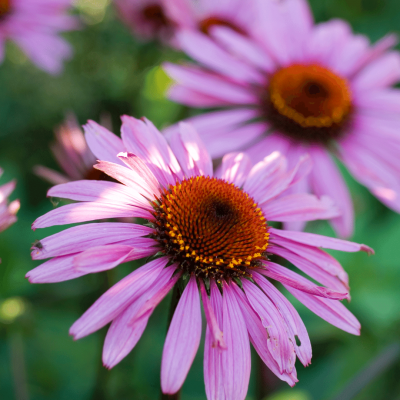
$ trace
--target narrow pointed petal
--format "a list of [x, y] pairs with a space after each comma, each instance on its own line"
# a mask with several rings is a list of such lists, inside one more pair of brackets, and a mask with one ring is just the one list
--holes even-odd
[[203, 281], [200, 281], [200, 287], [204, 310], [207, 322], [208, 327], [212, 336], [212, 347], [216, 347], [219, 349], [226, 349], [226, 345], [224, 340], [222, 331], [220, 329], [209, 298], [208, 297]]
[[259, 317], [255, 312], [248, 301], [244, 293], [238, 288], [236, 284], [231, 284], [238, 298], [238, 302], [245, 320], [251, 342], [262, 360], [273, 373], [280, 379], [286, 382], [291, 386], [294, 386], [297, 381], [295, 367], [290, 374], [285, 371], [281, 373], [277, 362], [271, 354], [268, 344], [271, 340], [265, 327], [263, 326]]
[[176, 393], [181, 387], [187, 375], [198, 349], [201, 336], [201, 319], [200, 300], [196, 278], [192, 275], [179, 301], [170, 325], [164, 346], [161, 369], [161, 385], [163, 393], [170, 394]]
[[[104, 365], [108, 368], [112, 368], [122, 360], [135, 346], [139, 340], [155, 307], [148, 312], [141, 318], [135, 319], [138, 314], [145, 303], [156, 296], [162, 290], [168, 285], [176, 269], [175, 265], [164, 268], [153, 285], [138, 298], [118, 316], [112, 322], [106, 336], [104, 344], [102, 357]], [[132, 325], [132, 320], [136, 321]], [[174, 283], [177, 281], [174, 278]]]
[[250, 354], [250, 347], [249, 338], [246, 327], [245, 321], [237, 301], [235, 294], [226, 283], [223, 287], [223, 326], [224, 338], [227, 346], [227, 350], [222, 352], [222, 367], [225, 393], [226, 399], [235, 400], [244, 400], [247, 394], [249, 382], [251, 365]]
[[[297, 311], [292, 305], [279, 291], [273, 284], [256, 272], [254, 272], [253, 277], [257, 283], [274, 304], [285, 321], [288, 328], [288, 333], [295, 348], [296, 353], [303, 365], [306, 366], [311, 363], [312, 354], [311, 343], [305, 326]], [[301, 345], [297, 345], [296, 336], [299, 340]]]
[[144, 266], [136, 270], [121, 280], [107, 291], [74, 323], [70, 329], [70, 333], [75, 339], [79, 339], [92, 333], [104, 326], [115, 318], [140, 295], [151, 286], [168, 261], [168, 259], [163, 257], [150, 262]]
[[242, 187], [247, 178], [252, 166], [250, 158], [244, 153], [229, 153], [224, 156], [222, 162], [218, 175], [220, 178], [233, 183], [238, 187]]
[[369, 254], [374, 254], [373, 249], [363, 244], [359, 244], [357, 243], [339, 239], [311, 233], [289, 231], [272, 228], [270, 228], [270, 232], [274, 235], [288, 239], [293, 241], [311, 246], [320, 247], [343, 251], [350, 252], [354, 252], [363, 251]]

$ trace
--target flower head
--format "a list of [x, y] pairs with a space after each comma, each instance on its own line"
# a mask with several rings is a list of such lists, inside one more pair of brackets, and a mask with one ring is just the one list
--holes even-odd
[[75, 29], [79, 26], [76, 18], [66, 14], [66, 12], [71, 6], [72, 0], [0, 0], [0, 62], [3, 60], [5, 39], [9, 39], [15, 42], [26, 54], [36, 66], [51, 74], [59, 74], [62, 70], [62, 65], [63, 61], [70, 58], [72, 53], [69, 44], [57, 35], [60, 32]]
[[[18, 200], [15, 200], [8, 204], [8, 198], [15, 188], [16, 182], [12, 181], [7, 183], [0, 186], [0, 233], [6, 229], [11, 225], [17, 220], [16, 215], [20, 207], [20, 204]], [[0, 178], [3, 173], [3, 171], [0, 167]]]
[[[142, 335], [152, 311], [180, 278], [186, 285], [173, 316], [165, 342], [161, 370], [161, 385], [164, 393], [176, 393], [183, 383], [199, 346], [201, 334], [201, 297], [207, 321], [204, 370], [207, 396], [212, 399], [221, 397], [240, 400], [245, 398], [250, 374], [250, 341], [270, 369], [280, 378], [292, 385], [297, 381], [294, 364], [297, 356], [304, 365], [310, 364], [311, 347], [306, 329], [295, 309], [268, 279], [279, 281], [296, 297], [314, 312], [332, 324], [350, 333], [359, 334], [360, 325], [356, 319], [338, 300], [349, 297], [348, 276], [337, 261], [318, 247], [323, 247], [346, 251], [373, 251], [366, 246], [313, 234], [278, 230], [269, 225], [271, 221], [311, 220], [336, 216], [338, 212], [329, 199], [308, 194], [281, 194], [306, 176], [311, 168], [310, 158], [304, 155], [294, 168], [289, 168], [285, 158], [276, 151], [252, 167], [249, 157], [241, 153], [228, 154], [223, 159], [220, 170], [214, 175], [210, 156], [192, 126], [182, 123], [179, 131], [171, 136], [169, 145], [150, 121], [124, 116], [122, 120], [122, 140], [94, 122], [89, 122], [85, 127], [86, 137], [93, 152], [100, 160], [95, 167], [118, 182], [79, 181], [62, 184], [51, 188], [47, 195], [78, 201], [54, 210], [39, 218], [33, 224], [33, 229], [117, 217], [139, 217], [148, 220], [148, 225], [101, 222], [76, 226], [46, 238], [32, 248], [32, 257], [36, 260], [52, 258], [26, 274], [32, 283], [56, 282], [110, 269], [126, 261], [148, 257], [154, 258], [127, 276], [102, 295], [71, 328], [70, 333], [78, 340], [111, 322], [104, 345], [103, 360], [105, 366], [111, 368], [129, 353]], [[271, 260], [272, 255], [281, 256], [324, 285], [320, 286]], [[125, 146], [126, 151], [118, 154], [115, 150]]]
[[96, 161], [95, 157], [87, 145], [84, 135], [74, 115], [69, 114], [62, 125], [55, 130], [56, 142], [51, 147], [52, 152], [58, 163], [66, 175], [59, 173], [46, 167], [38, 165], [34, 167], [34, 172], [51, 183], [56, 184], [65, 183], [71, 181], [83, 179], [99, 179], [103, 176], [101, 172], [92, 168]]
[[[166, 64], [165, 69], [176, 82], [169, 90], [170, 99], [195, 107], [227, 107], [224, 111], [213, 112], [190, 119], [213, 157], [221, 157], [225, 152], [247, 149], [253, 160], [261, 160], [274, 149], [286, 155], [291, 166], [296, 164], [301, 154], [309, 152], [315, 167], [308, 177], [291, 191], [329, 195], [341, 209], [341, 216], [330, 220], [340, 236], [350, 236], [353, 229], [353, 209], [349, 192], [331, 156], [335, 155], [347, 166], [356, 179], [368, 187], [374, 195], [394, 210], [400, 212], [400, 188], [397, 176], [400, 161], [396, 154], [400, 144], [398, 114], [399, 91], [390, 87], [400, 80], [400, 54], [390, 49], [396, 42], [395, 36], [387, 36], [371, 47], [365, 36], [353, 34], [348, 24], [338, 19], [315, 25], [306, 0], [261, 0], [257, 2], [257, 15], [251, 37], [244, 37], [225, 27], [214, 27], [210, 37], [191, 31], [182, 31], [176, 36], [180, 47], [201, 65], [180, 65]], [[301, 223], [287, 225], [290, 229], [301, 228]]]
[[234, 30], [239, 33], [246, 35], [254, 19], [252, 3], [244, 2], [240, 0], [232, 0], [221, 2], [212, 2], [205, 0], [195, 1], [189, 0], [116, 0], [115, 3], [121, 17], [130, 28], [140, 37], [148, 40], [157, 38], [165, 42], [170, 42], [176, 44], [173, 38], [176, 31], [183, 28], [185, 29], [196, 30], [209, 34], [213, 26], [224, 26]]

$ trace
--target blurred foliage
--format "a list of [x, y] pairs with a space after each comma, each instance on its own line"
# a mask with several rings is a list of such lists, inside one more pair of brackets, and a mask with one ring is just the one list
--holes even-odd
[[[138, 43], [116, 18], [108, 0], [76, 0], [78, 10], [87, 25], [83, 30], [66, 35], [75, 50], [75, 56], [66, 66], [65, 73], [58, 77], [51, 77], [33, 67], [22, 53], [12, 44], [7, 45], [6, 60], [0, 67], [0, 164], [5, 171], [2, 183], [16, 177], [18, 186], [13, 198], [21, 199], [19, 221], [0, 236], [0, 376], [1, 400], [36, 400], [102, 400], [119, 399], [151, 400], [159, 398], [160, 361], [167, 325], [169, 297], [156, 309], [142, 338], [132, 353], [110, 372], [101, 367], [101, 349], [105, 329], [77, 342], [68, 337], [68, 328], [100, 294], [139, 264], [128, 263], [111, 272], [87, 276], [73, 281], [47, 285], [30, 285], [24, 278], [25, 273], [39, 263], [30, 260], [29, 248], [32, 242], [60, 230], [52, 227], [36, 233], [30, 230], [31, 221], [54, 207], [46, 197], [47, 184], [32, 174], [32, 168], [36, 163], [58, 169], [47, 145], [53, 140], [53, 128], [60, 123], [67, 111], [73, 110], [82, 124], [88, 119], [99, 120], [102, 115], [110, 116], [116, 133], [119, 129], [119, 115], [127, 114], [139, 117], [146, 114], [160, 128], [194, 112], [166, 100], [162, 95], [168, 82], [159, 67], [163, 60], [177, 61], [185, 56], [154, 43]], [[368, 244], [375, 249], [376, 255], [334, 253], [349, 273], [353, 297], [349, 307], [360, 320], [363, 327], [361, 337], [354, 337], [335, 328], [318, 318], [291, 297], [307, 326], [313, 346], [313, 364], [307, 368], [297, 365], [299, 382], [294, 390], [275, 382], [266, 388], [268, 400], [328, 400], [334, 397], [346, 383], [387, 345], [399, 339], [400, 317], [400, 266], [397, 246], [400, 241], [400, 217], [384, 207], [344, 171], [354, 199], [357, 216], [355, 241]], [[391, 31], [398, 31], [400, 27], [400, 2], [396, 0], [311, 0], [317, 22], [339, 17], [349, 20], [355, 31], [368, 35], [374, 41]], [[400, 362], [393, 366], [353, 399], [358, 400], [394, 399], [400, 392]], [[201, 347], [183, 389], [182, 400], [205, 400]], [[257, 399], [263, 384], [256, 370], [260, 364], [253, 353], [253, 369], [248, 399]], [[334, 233], [325, 222], [309, 224], [309, 230], [330, 235]]]

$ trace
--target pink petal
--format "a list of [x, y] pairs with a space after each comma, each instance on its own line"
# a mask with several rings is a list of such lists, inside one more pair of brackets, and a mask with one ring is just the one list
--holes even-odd
[[198, 290], [196, 277], [192, 275], [180, 299], [175, 311], [169, 328], [164, 346], [161, 369], [161, 385], [163, 393], [174, 394], [181, 388], [196, 354], [199, 346], [201, 335], [201, 318], [200, 299]]
[[137, 217], [148, 219], [152, 218], [151, 214], [146, 210], [134, 206], [122, 205], [113, 205], [108, 203], [96, 202], [85, 202], [83, 203], [69, 204], [49, 212], [38, 218], [32, 225], [32, 229], [43, 228], [56, 225], [62, 225], [110, 218]]
[[169, 140], [170, 145], [184, 172], [187, 177], [192, 177], [200, 175], [209, 176], [213, 175], [212, 161], [206, 149], [199, 136], [191, 124], [181, 122], [179, 125], [179, 131], [171, 134]]
[[[130, 187], [127, 187], [118, 183], [104, 181], [86, 180], [80, 180], [66, 183], [55, 186], [50, 189], [47, 194], [48, 197], [53, 197], [66, 198], [71, 200], [80, 201], [94, 202], [98, 201], [118, 205], [129, 205], [133, 204], [140, 207], [151, 209], [151, 207], [147, 201], [142, 196]], [[117, 169], [129, 170], [118, 165], [109, 163]], [[101, 163], [99, 169], [103, 167], [104, 163]], [[141, 191], [147, 194], [144, 190]]]
[[168, 145], [164, 137], [150, 121], [145, 118], [140, 120], [125, 115], [121, 117], [122, 121], [122, 125], [121, 130], [124, 143], [128, 151], [134, 154], [144, 161], [151, 170], [159, 183], [166, 187], [170, 184], [176, 184], [176, 177], [182, 178], [181, 169], [174, 155]]
[[273, 373], [280, 379], [286, 382], [291, 386], [294, 386], [297, 381], [295, 367], [290, 374], [286, 372], [281, 373], [278, 365], [276, 361], [273, 357], [268, 346], [270, 339], [264, 326], [263, 326], [259, 317], [253, 310], [243, 292], [238, 288], [236, 284], [232, 283], [232, 287], [235, 291], [235, 293], [238, 298], [238, 302], [245, 320], [251, 342], [262, 360]]
[[366, 66], [352, 81], [352, 87], [358, 91], [366, 91], [372, 89], [378, 89], [393, 85], [400, 80], [400, 56], [398, 52], [388, 52], [383, 55]]
[[[347, 274], [343, 271], [346, 278], [342, 277], [340, 278], [336, 275], [321, 268], [316, 264], [292, 252], [287, 249], [277, 246], [273, 246], [270, 250], [273, 254], [283, 257], [299, 269], [305, 273], [318, 282], [326, 286], [336, 290], [340, 292], [348, 292], [349, 288]], [[348, 294], [347, 298], [350, 300], [350, 295]]]
[[247, 393], [250, 375], [251, 364], [249, 339], [245, 321], [236, 298], [235, 294], [226, 283], [223, 288], [223, 326], [224, 338], [227, 346], [227, 350], [222, 352], [222, 367], [225, 392], [226, 398], [232, 400], [244, 400]]
[[[295, 348], [296, 353], [303, 365], [306, 366], [311, 363], [312, 354], [311, 343], [305, 326], [297, 311], [292, 305], [279, 291], [273, 284], [256, 272], [254, 272], [253, 277], [256, 282], [275, 305], [286, 324], [288, 333]], [[300, 340], [300, 345], [297, 346], [296, 337]]]
[[146, 226], [128, 223], [110, 223], [105, 222], [101, 223], [94, 223], [76, 226], [50, 236], [40, 241], [40, 248], [33, 244], [31, 255], [34, 260], [47, 258], [75, 253], [85, 250], [91, 247], [105, 245], [119, 242], [124, 240], [133, 239], [151, 234], [153, 230]]
[[359, 244], [354, 242], [338, 239], [316, 234], [311, 233], [299, 232], [288, 231], [277, 229], [270, 227], [269, 231], [274, 235], [288, 239], [293, 241], [311, 246], [320, 247], [343, 251], [350, 252], [366, 251], [369, 254], [374, 254], [373, 249], [363, 244]]
[[343, 292], [341, 293], [328, 288], [318, 286], [309, 281], [303, 277], [292, 271], [278, 264], [269, 261], [264, 264], [267, 269], [258, 271], [263, 275], [299, 290], [303, 291], [307, 293], [326, 298], [329, 298], [337, 300], [341, 300], [347, 298], [348, 292]]
[[151, 171], [142, 160], [138, 157], [131, 153], [125, 153], [119, 153], [117, 157], [121, 160], [139, 176], [146, 184], [148, 189], [153, 195], [157, 196], [160, 194], [159, 183]]
[[149, 289], [169, 260], [164, 257], [152, 261], [134, 271], [116, 284], [107, 291], [74, 323], [70, 329], [70, 333], [76, 340], [88, 335], [103, 327], [115, 318], [128, 306], [137, 298]]
[[346, 184], [337, 167], [329, 155], [324, 149], [317, 147], [312, 147], [310, 153], [315, 165], [311, 173], [310, 180], [313, 188], [313, 192], [318, 196], [326, 195], [330, 197], [338, 207], [341, 213], [340, 217], [335, 218], [330, 221], [333, 226], [340, 236], [345, 237], [351, 237], [354, 227], [354, 214], [352, 200]]
[[[206, 334], [204, 350], [204, 372], [205, 388], [207, 399], [226, 400], [225, 396], [224, 381], [222, 369], [222, 350], [218, 347], [214, 346], [214, 338], [208, 323], [206, 330]], [[215, 282], [211, 279], [210, 286], [210, 294], [211, 306], [215, 315], [218, 326], [223, 326], [223, 303], [222, 296]]]
[[386, 88], [382, 89], [373, 90], [363, 93], [362, 95], [355, 98], [356, 106], [361, 108], [360, 112], [364, 112], [368, 113], [373, 112], [387, 114], [400, 114], [400, 90], [393, 88]]
[[[133, 247], [129, 246], [116, 244], [117, 245], [96, 246], [85, 251], [74, 257], [73, 263], [76, 270], [89, 273], [104, 271], [111, 269], [126, 261], [127, 257], [133, 253], [134, 251]], [[154, 255], [155, 250], [153, 250]]]
[[311, 295], [288, 286], [284, 285], [288, 291], [308, 308], [317, 315], [331, 324], [345, 331], [355, 335], [359, 335], [361, 327], [360, 324], [353, 314], [349, 312], [343, 304], [336, 300], [333, 300]]
[[212, 347], [215, 347], [219, 349], [226, 349], [226, 345], [223, 338], [223, 334], [220, 329], [209, 298], [208, 297], [204, 284], [202, 280], [200, 280], [200, 287], [204, 310], [207, 322], [208, 327], [212, 336]]
[[[330, 255], [318, 248], [299, 243], [286, 239], [282, 237], [279, 238], [275, 236], [272, 242], [287, 249], [301, 257], [315, 264], [327, 272], [334, 276], [338, 276], [343, 282], [348, 283], [348, 278], [347, 274], [342, 267], [338, 261]], [[271, 253], [275, 253], [277, 247], [274, 246], [270, 248]], [[302, 268], [299, 266], [300, 270]]]
[[265, 204], [262, 208], [265, 216], [267, 220], [284, 222], [289, 221], [307, 221], [321, 219], [329, 219], [337, 216], [340, 214], [330, 198], [326, 196], [322, 196], [319, 200], [316, 196], [309, 194], [291, 194], [271, 201]]
[[[100, 161], [93, 167], [105, 173], [128, 187], [126, 190], [136, 199], [145, 196], [150, 199], [154, 199], [153, 190], [153, 186], [148, 184], [148, 182], [143, 178], [135, 171], [129, 168], [124, 167], [117, 164], [112, 163], [104, 161]], [[146, 203], [143, 198], [144, 204]]]
[[168, 63], [164, 63], [164, 69], [167, 74], [179, 84], [187, 87], [205, 95], [217, 98], [221, 100], [221, 106], [225, 104], [253, 104], [258, 101], [255, 95], [249, 90], [233, 83], [218, 76], [204, 71], [194, 66], [182, 66]]
[[226, 27], [215, 25], [211, 32], [213, 38], [214, 38], [232, 53], [244, 61], [265, 72], [273, 73], [275, 71], [276, 67], [273, 61], [265, 51], [261, 48], [260, 48], [256, 42]]
[[147, 324], [149, 318], [154, 308], [149, 311], [146, 315], [141, 318], [136, 320], [134, 324], [131, 323], [142, 308], [145, 303], [154, 297], [169, 284], [172, 278], [175, 284], [176, 280], [171, 277], [176, 270], [176, 266], [170, 266], [163, 269], [150, 289], [146, 291], [119, 315], [112, 322], [105, 338], [103, 350], [103, 364], [108, 368], [112, 368], [122, 360], [135, 346], [139, 340]]
[[50, 169], [46, 167], [39, 165], [37, 165], [33, 167], [33, 172], [38, 176], [44, 179], [54, 185], [56, 185], [69, 182], [70, 180], [69, 178], [58, 172]]
[[53, 283], [65, 281], [77, 278], [86, 274], [86, 272], [78, 271], [73, 268], [73, 259], [75, 255], [62, 256], [51, 259], [42, 264], [28, 272], [25, 277], [28, 278], [30, 283]]
[[184, 52], [209, 69], [229, 78], [240, 82], [263, 83], [264, 79], [262, 75], [255, 69], [244, 63], [230, 54], [220, 47], [206, 35], [192, 30], [182, 30], [178, 32], [177, 36], [180, 46]]
[[224, 156], [222, 160], [221, 166], [217, 173], [217, 176], [229, 182], [234, 183], [237, 187], [242, 187], [252, 167], [251, 159], [244, 153], [229, 153]]
[[89, 120], [87, 124], [83, 126], [85, 133], [85, 138], [90, 149], [97, 159], [114, 163], [122, 165], [121, 161], [118, 159], [117, 154], [121, 152], [125, 151], [125, 147], [121, 139], [117, 136], [108, 130], [97, 123], [93, 121]]
[[282, 373], [284, 372], [291, 373], [294, 367], [296, 355], [295, 357], [293, 344], [290, 343], [289, 338], [286, 332], [282, 317], [281, 316], [274, 305], [269, 299], [257, 286], [243, 278], [242, 283], [246, 296], [251, 306], [259, 317], [263, 326], [268, 332], [268, 336], [270, 339], [268, 342], [268, 348], [272, 356], [276, 361], [279, 367], [279, 372]]

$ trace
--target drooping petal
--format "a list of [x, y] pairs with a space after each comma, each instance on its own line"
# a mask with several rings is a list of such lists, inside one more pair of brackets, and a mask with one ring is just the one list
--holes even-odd
[[233, 282], [232, 286], [238, 299], [238, 303], [241, 309], [247, 328], [251, 342], [262, 360], [273, 373], [282, 380], [286, 382], [291, 386], [294, 386], [297, 381], [295, 367], [290, 374], [286, 372], [281, 373], [277, 362], [271, 354], [268, 344], [270, 341], [266, 328], [263, 326], [259, 317], [252, 308], [243, 292]]
[[[297, 355], [304, 366], [306, 366], [311, 363], [312, 352], [310, 340], [305, 326], [297, 311], [291, 304], [279, 291], [273, 284], [266, 279], [262, 277], [259, 273], [255, 272], [252, 276], [264, 292], [271, 300], [274, 303], [286, 324], [289, 337], [294, 346]], [[300, 344], [297, 344], [296, 337], [300, 340]]]
[[290, 286], [307, 293], [323, 297], [337, 300], [341, 300], [348, 297], [348, 292], [338, 292], [328, 288], [318, 286], [296, 273], [278, 264], [269, 261], [264, 263], [266, 269], [260, 270], [260, 273], [283, 284]]
[[33, 245], [31, 255], [34, 260], [41, 259], [75, 253], [85, 250], [91, 247], [111, 244], [130, 239], [134, 239], [139, 237], [148, 235], [152, 233], [152, 229], [142, 225], [127, 223], [94, 223], [82, 225], [70, 228], [45, 238], [40, 241], [40, 246]]
[[70, 328], [70, 333], [75, 339], [79, 339], [92, 333], [104, 326], [115, 318], [137, 298], [147, 290], [156, 279], [169, 260], [164, 257], [152, 261], [136, 270], [124, 278], [112, 287], [99, 298]]
[[283, 323], [283, 319], [272, 302], [269, 299], [257, 286], [243, 278], [242, 283], [246, 296], [251, 306], [259, 317], [263, 326], [268, 331], [268, 335], [270, 339], [268, 342], [268, 347], [272, 356], [276, 361], [278, 365], [280, 373], [286, 372], [291, 373], [294, 367], [295, 361], [294, 347], [290, 342]]
[[204, 310], [207, 322], [207, 325], [212, 336], [212, 347], [216, 347], [220, 349], [226, 349], [226, 345], [223, 338], [223, 334], [219, 326], [215, 315], [209, 298], [208, 297], [204, 284], [202, 280], [200, 280], [200, 287], [203, 305]]
[[135, 320], [135, 323], [132, 322], [143, 307], [148, 301], [158, 296], [160, 291], [164, 291], [165, 287], [170, 287], [171, 280], [174, 284], [179, 276], [172, 278], [177, 266], [170, 266], [163, 269], [151, 287], [147, 290], [119, 315], [112, 322], [106, 336], [103, 349], [103, 363], [108, 368], [112, 368], [122, 360], [135, 346], [139, 340], [147, 324], [149, 318], [155, 306], [143, 316]]
[[161, 385], [163, 393], [172, 394], [176, 393], [181, 387], [189, 371], [191, 365], [197, 352], [201, 336], [201, 319], [200, 300], [196, 277], [193, 275], [190, 279], [180, 299], [173, 316], [167, 335], [164, 346], [161, 369]]
[[289, 231], [277, 229], [271, 227], [269, 231], [274, 235], [288, 239], [293, 241], [311, 246], [320, 247], [337, 250], [348, 252], [354, 252], [363, 251], [369, 254], [374, 254], [373, 249], [363, 244], [359, 244], [357, 243], [339, 239], [311, 233]]
[[222, 359], [223, 383], [226, 399], [237, 400], [244, 400], [247, 393], [250, 375], [251, 364], [249, 339], [244, 318], [237, 301], [235, 294], [226, 283], [223, 288], [223, 328], [224, 338], [227, 346], [227, 350], [222, 352], [221, 359]]
[[338, 301], [324, 298], [308, 294], [286, 285], [283, 286], [295, 297], [314, 313], [331, 324], [349, 333], [356, 335], [360, 334], [361, 325], [351, 312], [341, 303]]

